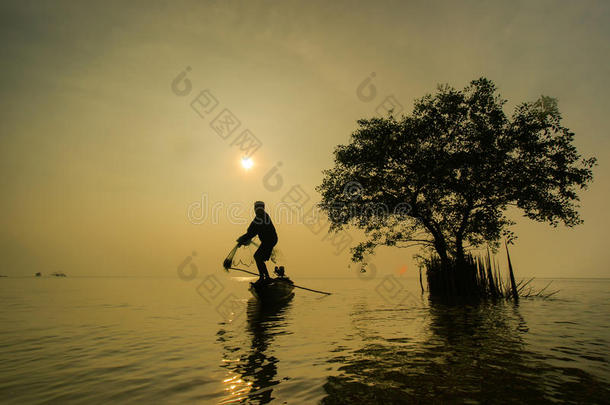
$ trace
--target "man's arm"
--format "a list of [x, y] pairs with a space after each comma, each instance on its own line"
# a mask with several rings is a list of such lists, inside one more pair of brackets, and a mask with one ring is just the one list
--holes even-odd
[[255, 228], [254, 223], [253, 221], [249, 226], [246, 233], [238, 238], [237, 241], [239, 245], [243, 245], [245, 244], [254, 237], [257, 235]]

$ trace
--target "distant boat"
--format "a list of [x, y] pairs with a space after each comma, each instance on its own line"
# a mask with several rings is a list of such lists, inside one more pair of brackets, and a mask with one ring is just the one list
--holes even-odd
[[9, 277], [5, 275], [0, 275], [0, 279], [2, 277]]
[[59, 272], [58, 272], [51, 273], [51, 276], [58, 277], [65, 277], [67, 276], [63, 273]]
[[35, 272], [35, 277], [40, 277], [43, 275], [39, 272], [37, 272], [36, 274]]

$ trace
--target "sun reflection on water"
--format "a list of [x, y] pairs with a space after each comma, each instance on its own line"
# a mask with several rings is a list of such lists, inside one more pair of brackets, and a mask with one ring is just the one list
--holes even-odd
[[222, 327], [218, 334], [225, 351], [221, 366], [226, 369], [227, 375], [222, 381], [226, 395], [220, 403], [235, 403], [245, 400], [266, 403], [273, 399], [272, 392], [279, 382], [277, 378], [277, 369], [279, 361], [274, 355], [274, 349], [272, 343], [276, 335], [285, 333], [285, 312], [290, 304], [278, 307], [263, 307], [254, 299], [248, 302], [247, 319], [244, 324], [222, 323]]

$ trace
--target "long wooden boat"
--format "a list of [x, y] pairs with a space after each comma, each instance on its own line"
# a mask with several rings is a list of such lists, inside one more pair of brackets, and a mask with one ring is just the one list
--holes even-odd
[[284, 302], [290, 300], [294, 295], [293, 288], [294, 290], [294, 283], [287, 277], [276, 277], [269, 281], [252, 283], [251, 281], [249, 290], [258, 300], [264, 303], [275, 303]]

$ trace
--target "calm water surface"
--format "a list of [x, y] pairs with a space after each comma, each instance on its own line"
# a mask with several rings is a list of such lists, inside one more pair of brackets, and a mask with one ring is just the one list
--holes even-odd
[[214, 278], [185, 281], [175, 278], [0, 278], [0, 403], [238, 403], [409, 403], [430, 402], [479, 403], [538, 402], [607, 403], [610, 393], [610, 280], [556, 280], [552, 285], [562, 291], [552, 300], [523, 300], [517, 307], [509, 303], [451, 307], [430, 303], [421, 294], [416, 280], [393, 276], [389, 279], [298, 279], [296, 284], [337, 292], [327, 298], [298, 289], [293, 300], [283, 307], [262, 308], [248, 295], [246, 278], [230, 278], [220, 273]]

